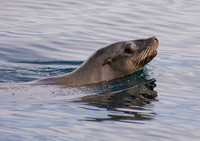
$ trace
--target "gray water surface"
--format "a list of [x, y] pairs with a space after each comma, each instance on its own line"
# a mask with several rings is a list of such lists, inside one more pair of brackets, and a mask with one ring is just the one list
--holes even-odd
[[[58, 141], [62, 140], [71, 141], [105, 141], [154, 140], [174, 140], [178, 141], [199, 140], [200, 136], [200, 56], [200, 9], [200, 5], [199, 1], [195, 0], [188, 1], [184, 0], [172, 1], [174, 0], [159, 0], [150, 2], [146, 0], [126, 0], [122, 1], [118, 0], [102, 1], [79, 0], [73, 1], [65, 0], [49, 1], [31, 0], [33, 1], [19, 0], [13, 0], [11, 1], [1, 0], [0, 9], [0, 131], [1, 141], [28, 141], [36, 140], [40, 141], [47, 140]], [[112, 81], [86, 87], [70, 88], [59, 86], [33, 86], [23, 85], [23, 83], [41, 78], [56, 76], [68, 73], [76, 69], [94, 52], [100, 48], [117, 41], [138, 39], [151, 37], [156, 35], [160, 44], [158, 56], [143, 69], [130, 76]]]

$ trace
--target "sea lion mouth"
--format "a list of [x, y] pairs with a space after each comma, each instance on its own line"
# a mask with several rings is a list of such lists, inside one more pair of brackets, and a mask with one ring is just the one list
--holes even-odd
[[157, 48], [159, 47], [157, 46], [151, 46], [147, 47], [147, 48], [144, 52], [144, 58], [142, 59], [141, 60], [142, 63], [146, 64], [152, 60], [158, 53]]
[[151, 57], [151, 56], [155, 57], [158, 53], [158, 51], [156, 50], [152, 52], [153, 53], [146, 57]]

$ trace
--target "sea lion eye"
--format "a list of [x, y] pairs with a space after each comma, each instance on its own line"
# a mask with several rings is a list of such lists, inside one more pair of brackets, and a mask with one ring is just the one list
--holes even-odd
[[129, 54], [133, 54], [134, 53], [134, 49], [131, 45], [127, 45], [127, 46], [124, 51], [125, 53]]

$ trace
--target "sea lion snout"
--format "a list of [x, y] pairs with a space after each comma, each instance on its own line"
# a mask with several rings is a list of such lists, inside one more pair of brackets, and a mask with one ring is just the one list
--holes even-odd
[[155, 47], [157, 49], [159, 45], [159, 42], [157, 38], [153, 36], [154, 37], [152, 37], [145, 39], [133, 40], [134, 44], [137, 46], [136, 50], [137, 48], [138, 52], [142, 52], [141, 51], [145, 50], [150, 47], [151, 49], [151, 47]]
[[159, 45], [159, 42], [157, 38], [156, 37], [152, 37], [152, 38], [154, 41], [154, 45], [152, 45], [156, 47], [156, 49], [157, 49]]
[[159, 43], [158, 39], [154, 36], [152, 38], [151, 36], [148, 40], [147, 38], [148, 42], [149, 45], [154, 45]]
[[147, 44], [146, 48], [144, 48], [144, 50], [148, 50], [149, 54], [153, 54], [158, 51], [155, 50], [157, 50], [159, 46], [159, 42], [157, 38], [154, 36], [148, 39], [149, 40]]
[[155, 46], [155, 49], [158, 49], [159, 45], [159, 42], [157, 38], [156, 37], [152, 37], [154, 41], [154, 45], [152, 46]]

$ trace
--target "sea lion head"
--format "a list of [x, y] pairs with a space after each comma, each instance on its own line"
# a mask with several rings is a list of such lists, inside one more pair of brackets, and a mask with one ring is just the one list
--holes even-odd
[[150, 37], [152, 38], [145, 39], [135, 40], [118, 42], [110, 45], [96, 52], [98, 53], [95, 53], [100, 55], [100, 54], [104, 56], [101, 61], [103, 61], [102, 63], [102, 67], [108, 68], [112, 70], [113, 74], [118, 74], [116, 75], [123, 76], [128, 75], [141, 69], [157, 55], [157, 49], [159, 45], [158, 39], [155, 37]]

